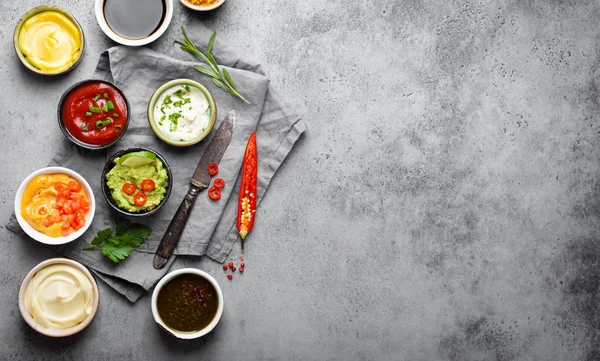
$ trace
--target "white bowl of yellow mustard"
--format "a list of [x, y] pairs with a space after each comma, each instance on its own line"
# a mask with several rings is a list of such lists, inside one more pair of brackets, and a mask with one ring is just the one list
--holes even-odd
[[78, 262], [64, 258], [53, 258], [40, 263], [31, 270], [22, 281], [18, 297], [19, 308], [22, 316], [26, 323], [39, 333], [52, 337], [65, 337], [78, 333], [89, 325], [97, 312], [99, 301], [99, 293], [96, 281], [87, 269]]
[[43, 5], [31, 9], [20, 19], [15, 28], [13, 40], [15, 50], [22, 64], [33, 72], [44, 75], [55, 75], [62, 74], [71, 70], [80, 62], [83, 54], [85, 42], [83, 30], [75, 18], [65, 10], [54, 6]]
[[95, 198], [90, 185], [80, 174], [70, 169], [62, 167], [46, 167], [33, 172], [20, 184], [15, 197], [14, 212], [19, 225], [28, 236], [41, 243], [52, 245], [59, 245], [71, 242], [83, 235], [92, 223], [95, 212]]

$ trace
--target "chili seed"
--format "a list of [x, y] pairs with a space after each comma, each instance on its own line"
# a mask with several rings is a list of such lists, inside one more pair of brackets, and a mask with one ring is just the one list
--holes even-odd
[[232, 279], [233, 277], [233, 275], [232, 274], [228, 274], [227, 277], [228, 279]]
[[227, 271], [226, 270], [228, 269], [228, 265], [223, 265], [223, 270]]

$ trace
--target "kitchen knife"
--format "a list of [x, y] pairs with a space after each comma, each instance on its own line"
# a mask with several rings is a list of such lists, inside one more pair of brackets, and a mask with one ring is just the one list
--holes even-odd
[[227, 148], [232, 136], [236, 115], [235, 111], [231, 111], [223, 121], [216, 131], [211, 141], [205, 150], [191, 179], [190, 187], [181, 204], [177, 210], [166, 231], [157, 249], [153, 262], [154, 268], [161, 269], [165, 266], [180, 238], [185, 226], [190, 212], [199, 192], [208, 187], [210, 183], [211, 177], [208, 172], [208, 165], [212, 163], [218, 164]]

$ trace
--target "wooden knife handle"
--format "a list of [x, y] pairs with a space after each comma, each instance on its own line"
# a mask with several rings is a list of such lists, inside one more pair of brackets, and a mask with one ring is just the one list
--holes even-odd
[[196, 198], [201, 189], [199, 187], [192, 185], [186, 194], [169, 225], [156, 251], [153, 263], [154, 268], [158, 269], [162, 269], [166, 264], [181, 236], [185, 227], [187, 220]]

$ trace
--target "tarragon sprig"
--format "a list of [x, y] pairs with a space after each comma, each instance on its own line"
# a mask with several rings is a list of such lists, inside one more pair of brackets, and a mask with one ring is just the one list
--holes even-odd
[[214, 42], [216, 36], [216, 32], [213, 32], [209, 41], [206, 52], [202, 54], [189, 38], [183, 26], [181, 29], [185, 39], [183, 42], [179, 40], [175, 40], [181, 47], [181, 49], [194, 55], [195, 55], [204, 61], [211, 69], [198, 65], [194, 65], [195, 70], [210, 76], [212, 79], [213, 83], [226, 92], [235, 96], [247, 103], [250, 104], [250, 102], [242, 96], [236, 87], [228, 71], [224, 68], [220, 68], [215, 59], [211, 53]]

